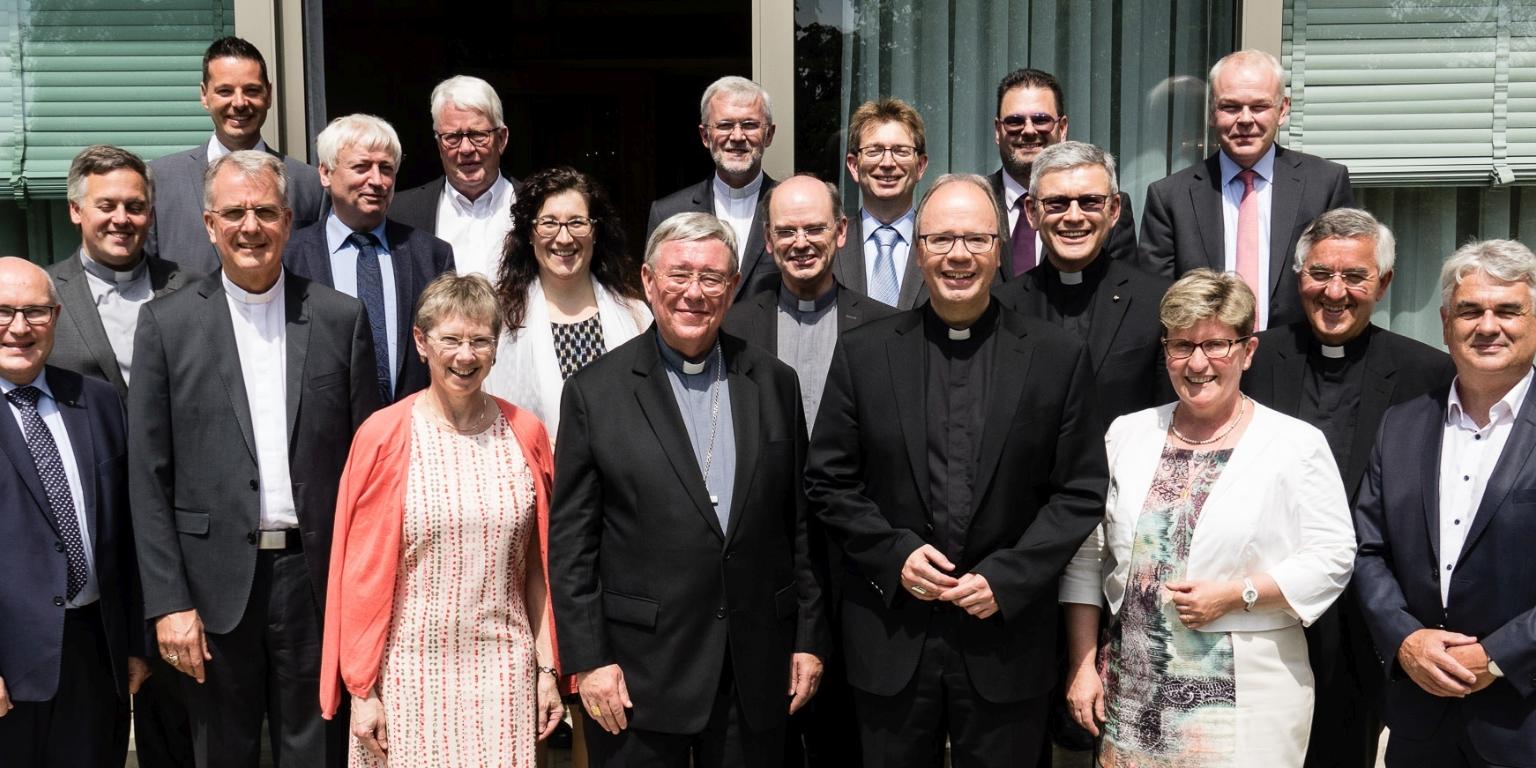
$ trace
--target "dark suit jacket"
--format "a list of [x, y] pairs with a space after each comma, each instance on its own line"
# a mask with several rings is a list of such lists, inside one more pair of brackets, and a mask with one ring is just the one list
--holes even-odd
[[[0, 404], [0, 499], [5, 499], [0, 521], [0, 628], [0, 675], [12, 700], [41, 703], [55, 697], [61, 669], [68, 564], [47, 496], [9, 403]], [[101, 591], [99, 606], [118, 698], [127, 701], [127, 656], [145, 656], [145, 635], [128, 501], [125, 425], [121, 403], [109, 384], [47, 365], [44, 375], [59, 407], [74, 455], [60, 458], [75, 462], [79, 470], [89, 537], [93, 547], [95, 575]]]
[[[1224, 228], [1219, 151], [1204, 161], [1151, 184], [1148, 190], [1139, 246], [1143, 269], [1174, 279], [1199, 266], [1225, 271]], [[1293, 266], [1296, 244], [1302, 231], [1319, 215], [1334, 208], [1353, 206], [1354, 201], [1347, 168], [1339, 164], [1276, 145], [1270, 217], [1270, 310], [1268, 328], [1304, 320]]]
[[[216, 271], [220, 268], [219, 257], [208, 236], [203, 219], [204, 175], [208, 166], [207, 155], [208, 141], [190, 149], [162, 156], [149, 163], [155, 178], [154, 218], [144, 252], [175, 262], [191, 277]], [[315, 168], [268, 148], [269, 153], [282, 160], [290, 177], [287, 200], [294, 213], [293, 229], [297, 230], [322, 219], [328, 203]]]
[[[736, 290], [736, 298], [740, 298], [753, 286], [761, 285], [759, 279], [764, 275], [777, 272], [778, 268], [772, 257], [766, 250], [764, 234], [765, 208], [762, 204], [767, 194], [778, 182], [765, 174], [759, 193], [759, 203], [752, 219], [748, 241], [741, 252], [739, 272], [741, 277]], [[700, 183], [684, 188], [653, 202], [650, 209], [646, 231], [647, 239], [663, 221], [676, 214], [688, 212], [702, 212], [714, 215], [713, 185], [714, 175]]]
[[[835, 258], [833, 265], [834, 274], [839, 283], [864, 295], [868, 296], [868, 285], [861, 227], [862, 211], [850, 217], [848, 234], [844, 245]], [[897, 310], [906, 310], [921, 306], [928, 301], [929, 293], [924, 279], [914, 243], [909, 251], [909, 256], [899, 292]]]
[[[1003, 309], [999, 317], [974, 494], [974, 507], [956, 573], [976, 572], [986, 577], [1000, 610], [986, 621], [963, 617], [955, 644], [977, 693], [990, 702], [1014, 702], [1045, 694], [1054, 682], [1058, 580], [1067, 562], [1102, 518], [1107, 478], [1102, 426], [1095, 410], [1088, 348], [1060, 329]], [[929, 487], [925, 391], [927, 346], [923, 331], [923, 309], [868, 323], [844, 335], [835, 353], [806, 463], [807, 499], [856, 572], [847, 578], [842, 599], [842, 629], [850, 685], [876, 695], [895, 695], [907, 685], [917, 668], [934, 609], [909, 595], [899, 582], [905, 558], [926, 543], [935, 543], [934, 518], [927, 497]]]
[[[722, 328], [730, 334], [777, 355], [778, 306], [779, 290], [782, 280], [778, 275], [771, 275], [757, 290], [733, 305]], [[896, 310], [855, 291], [838, 284], [836, 288], [836, 320], [839, 335], [868, 322], [895, 314]]]
[[[390, 246], [396, 296], [397, 316], [396, 339], [401, 360], [396, 373], [395, 399], [423, 389], [431, 382], [428, 368], [416, 353], [412, 336], [413, 312], [420, 293], [430, 281], [442, 273], [455, 271], [454, 257], [451, 245], [429, 234], [402, 223], [386, 220], [385, 234]], [[295, 232], [288, 242], [283, 257], [284, 267], [294, 274], [334, 288], [334, 282], [326, 233], [326, 220]]]
[[[1172, 281], [1164, 277], [1147, 274], [1126, 261], [1110, 258], [1105, 265], [1107, 270], [1094, 295], [1093, 317], [1087, 342], [1099, 409], [1106, 426], [1118, 416], [1173, 401], [1174, 396], [1167, 373], [1161, 346], [1162, 328], [1158, 312], [1161, 299]], [[1047, 261], [994, 292], [1001, 302], [1023, 315], [1049, 322], [1049, 308], [1046, 285], [1056, 271]]]
[[[1383, 719], [1395, 742], [1429, 739], [1445, 717], [1463, 720], [1470, 742], [1487, 763], [1511, 766], [1536, 767], [1536, 614], [1536, 464], [1536, 386], [1529, 390], [1474, 516], [1453, 575], [1440, 573], [1439, 511], [1440, 453], [1449, 386], [1386, 410], [1354, 513], [1359, 545], [1353, 582], [1388, 680], [1383, 701]], [[1399, 668], [1395, 657], [1405, 637], [1428, 626], [1475, 636], [1506, 676], [1464, 699], [1437, 698], [1421, 689]], [[1452, 578], [1446, 609], [1441, 607], [1440, 578]], [[1441, 733], [1457, 734], [1454, 726]]]
[[[446, 183], [446, 176], [440, 176], [426, 184], [407, 190], [397, 192], [388, 213], [390, 219], [410, 226], [431, 235], [436, 235], [437, 215], [443, 189]], [[510, 176], [505, 176], [513, 187], [514, 193], [520, 190], [522, 185], [519, 180]]]
[[[114, 386], [120, 399], [126, 402], [127, 386], [97, 309], [78, 251], [74, 256], [51, 265], [47, 270], [59, 294], [62, 311], [55, 333], [55, 344], [49, 359], [50, 364], [75, 371], [89, 377], [108, 381]], [[180, 288], [187, 281], [176, 263], [146, 255], [148, 274], [155, 298]]]
[[[1119, 193], [1120, 205], [1120, 215], [1110, 234], [1105, 251], [1111, 258], [1134, 262], [1138, 256], [1133, 207], [1129, 195], [1123, 191]], [[1008, 281], [1013, 279], [1011, 248], [1011, 231], [1002, 233], [1001, 243], [1003, 248], [999, 271], [999, 281]], [[1007, 207], [1002, 168], [986, 177], [991, 186], [997, 204], [1004, 214], [1003, 225], [1007, 224]]]
[[568, 378], [563, 392], [550, 529], [551, 587], [563, 670], [573, 673], [618, 663], [636, 706], [629, 720], [632, 727], [671, 734], [703, 731], [716, 696], [726, 652], [747, 724], [757, 730], [783, 723], [792, 652], [808, 652], [827, 657], [818, 573], [811, 565], [801, 475], [806, 437], [801, 402], [794, 371], [765, 352], [723, 333], [720, 338], [727, 363], [737, 468], [728, 530], [721, 530], [689, 442], [653, 327]]
[[[208, 632], [225, 633], [232, 631], [246, 608], [255, 573], [259, 518], [258, 471], [249, 405], [221, 273], [215, 273], [143, 307], [136, 334], [135, 367], [128, 405], [130, 432], [130, 486], [147, 618], [196, 608]], [[356, 427], [379, 406], [370, 328], [362, 305], [354, 299], [293, 274], [285, 274], [287, 422], [290, 474], [312, 589], [322, 613], [338, 483]]]

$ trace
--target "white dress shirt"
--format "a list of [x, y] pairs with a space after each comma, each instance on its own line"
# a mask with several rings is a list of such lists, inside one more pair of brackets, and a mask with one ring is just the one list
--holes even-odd
[[716, 174], [712, 177], [714, 208], [715, 216], [730, 226], [736, 235], [738, 257], [743, 256], [749, 238], [763, 180], [764, 174], [760, 171], [753, 180], [739, 189], [730, 187]]
[[132, 357], [139, 308], [154, 297], [147, 263], [142, 257], [136, 266], [126, 271], [115, 270], [93, 260], [82, 247], [79, 255], [96, 310], [117, 362], [125, 384], [130, 384]]
[[480, 274], [494, 283], [497, 278], [505, 236], [512, 226], [511, 208], [515, 198], [515, 191], [505, 175], [498, 173], [497, 179], [488, 190], [472, 201], [445, 181], [437, 210], [436, 236], [452, 245], [457, 275]]
[[[1257, 321], [1255, 332], [1268, 328], [1271, 293], [1271, 268], [1270, 241], [1273, 167], [1276, 151], [1274, 145], [1252, 166], [1257, 175], [1255, 182], [1255, 192], [1258, 196], [1259, 230], [1258, 256], [1260, 285], [1257, 292]], [[1243, 169], [1228, 157], [1224, 151], [1218, 151], [1223, 194], [1224, 269], [1231, 272], [1237, 269], [1237, 245], [1239, 208], [1244, 192], [1244, 184], [1237, 176]]]
[[1439, 581], [1442, 606], [1446, 606], [1453, 573], [1491, 474], [1504, 448], [1533, 377], [1529, 370], [1519, 383], [1490, 408], [1488, 424], [1480, 428], [1464, 410], [1458, 392], [1459, 380], [1451, 387], [1441, 446], [1439, 482]]
[[260, 530], [275, 530], [298, 527], [298, 520], [293, 496], [289, 462], [286, 405], [286, 333], [284, 288], [285, 274], [280, 274], [274, 286], [262, 294], [249, 293], [232, 283], [226, 274], [222, 276], [233, 327], [255, 444], [260, 488]]
[[[226, 147], [219, 141], [216, 135], [208, 142], [207, 151], [207, 161], [210, 166], [217, 160], [226, 155], [231, 154], [233, 150]], [[259, 139], [256, 145], [251, 148], [254, 151], [267, 152], [267, 146], [263, 140]]]
[[[395, 275], [390, 244], [385, 234], [385, 225], [382, 221], [372, 232], [378, 242], [377, 253], [384, 304], [385, 325], [390, 365], [390, 391], [395, 392], [402, 353], [396, 329], [399, 311], [395, 283]], [[326, 219], [326, 235], [334, 289], [359, 299], [357, 260], [359, 248], [347, 241], [354, 231], [341, 221], [333, 210]]]
[[[43, 374], [39, 374], [29, 385], [19, 385], [0, 378], [0, 397], [21, 386], [32, 386], [43, 392], [36, 405], [39, 416], [52, 435], [64, 469], [68, 487], [73, 503], [87, 567], [87, 581], [67, 606], [73, 608], [83, 607], [97, 601], [101, 597], [97, 579], [93, 544], [95, 531], [89, 524], [90, 517], [87, 512], [84, 501], [81, 471], [60, 411]], [[6, 398], [6, 402], [21, 434], [25, 437], [25, 429], [20, 410]], [[33, 460], [29, 455], [18, 459], [29, 463]]]
[[[893, 247], [893, 261], [898, 297], [901, 292], [906, 274], [909, 255], [911, 254], [915, 228], [915, 209], [910, 209], [888, 225], [898, 232], [899, 237]], [[878, 256], [878, 244], [874, 237], [874, 233], [883, 223], [861, 208], [860, 216], [862, 240], [865, 259], [864, 264], [866, 287], [874, 285], [875, 267]]]
[[[1001, 174], [1004, 185], [1004, 198], [1008, 220], [1008, 230], [1000, 234], [1004, 240], [1011, 241], [1012, 234], [1017, 225], [1018, 217], [1025, 214], [1019, 202], [1021, 198], [1027, 195], [1027, 189], [1004, 170]], [[1043, 260], [1043, 245], [1038, 231], [1035, 231], [1035, 251], [1037, 264]]]

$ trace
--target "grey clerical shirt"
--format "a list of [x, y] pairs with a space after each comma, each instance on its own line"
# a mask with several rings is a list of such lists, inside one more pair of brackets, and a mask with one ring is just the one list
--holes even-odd
[[82, 249], [79, 255], [89, 288], [104, 330], [116, 358], [125, 384], [129, 383], [136, 326], [140, 306], [154, 297], [146, 261], [142, 257], [132, 269], [117, 271], [94, 260]]
[[776, 316], [777, 330], [777, 357], [796, 371], [800, 383], [802, 403], [808, 431], [813, 427], [838, 336], [836, 306], [837, 284], [813, 301], [801, 300], [781, 284]]
[[736, 452], [728, 376], [718, 340], [702, 363], [689, 363], [678, 353], [665, 344], [658, 335], [657, 340], [671, 386], [699, 468], [704, 477], [722, 532], [727, 532], [731, 507], [736, 463]]

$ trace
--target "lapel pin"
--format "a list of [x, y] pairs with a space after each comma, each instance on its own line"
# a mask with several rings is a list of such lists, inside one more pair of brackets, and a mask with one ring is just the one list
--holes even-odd
[[1118, 302], [1121, 298], [1119, 294], [1114, 294], [1112, 297], [1112, 301]]

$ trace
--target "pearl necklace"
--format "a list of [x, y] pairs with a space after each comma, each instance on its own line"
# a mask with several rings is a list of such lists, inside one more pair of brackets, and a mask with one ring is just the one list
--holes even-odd
[[1240, 405], [1236, 417], [1219, 433], [1205, 440], [1194, 440], [1181, 433], [1176, 426], [1176, 418], [1179, 406], [1175, 406], [1170, 422], [1170, 430], [1179, 439], [1191, 445], [1201, 446], [1219, 442], [1232, 432], [1241, 421], [1244, 415], [1248, 399], [1246, 395], [1242, 395], [1240, 401]]

